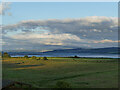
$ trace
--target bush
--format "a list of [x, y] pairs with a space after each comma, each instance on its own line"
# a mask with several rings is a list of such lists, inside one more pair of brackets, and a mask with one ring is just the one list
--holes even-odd
[[2, 57], [2, 53], [0, 51], [0, 57]]
[[36, 56], [33, 56], [30, 58], [35, 59], [36, 59]]
[[4, 52], [3, 55], [3, 57], [8, 58], [12, 57], [6, 52]]
[[43, 57], [43, 60], [48, 60], [47, 57]]
[[76, 54], [74, 57], [75, 58], [79, 58]]
[[28, 55], [25, 55], [24, 58], [29, 58]]
[[38, 57], [37, 60], [40, 60], [42, 58]]
[[58, 81], [56, 84], [55, 88], [71, 88], [71, 86], [68, 82], [62, 81]]

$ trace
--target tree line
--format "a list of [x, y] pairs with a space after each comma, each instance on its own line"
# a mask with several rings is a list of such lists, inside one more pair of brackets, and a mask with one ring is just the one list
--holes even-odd
[[[48, 58], [46, 57], [42, 57], [44, 58], [34, 56], [30, 57], [27, 55], [26, 55], [22, 58], [27, 58], [25, 59], [30, 58], [38, 60], [44, 59], [42, 60], [48, 60]], [[7, 52], [1, 53], [0, 51], [0, 57], [5, 58], [11, 58], [11, 57]], [[19, 57], [18, 56], [18, 58], [19, 58]]]

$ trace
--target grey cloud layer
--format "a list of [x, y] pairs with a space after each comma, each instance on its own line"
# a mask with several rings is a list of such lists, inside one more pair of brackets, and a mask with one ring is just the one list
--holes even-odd
[[[36, 20], [22, 21], [17, 24], [5, 26], [3, 28], [3, 33], [11, 31], [14, 31], [21, 30], [25, 32], [35, 31], [36, 29], [38, 30], [39, 28], [39, 30], [43, 29], [49, 31], [49, 32], [58, 34], [62, 33], [66, 33], [76, 35], [79, 37], [84, 38], [94, 39], [101, 40], [103, 38], [107, 39], [111, 39], [111, 38], [115, 40], [116, 38], [117, 40], [117, 36], [116, 36], [118, 31], [117, 18], [111, 17], [104, 17], [92, 16], [94, 17], [90, 17], [75, 19], [65, 19], [59, 20], [59, 19], [43, 20]], [[82, 37], [82, 36], [86, 36], [87, 37]]]
[[[31, 44], [31, 48], [34, 45], [40, 45], [43, 47], [45, 47], [47, 45], [53, 46], [57, 45], [58, 49], [60, 47], [67, 47], [65, 46], [74, 47], [78, 47], [82, 46], [91, 47], [96, 47], [117, 46], [118, 38], [118, 25], [117, 18], [113, 17], [92, 16], [92, 17], [81, 18], [75, 19], [58, 19], [40, 20], [34, 20], [22, 21], [16, 24], [11, 25], [3, 26], [2, 31], [3, 29], [3, 33], [7, 39], [10, 44], [9, 39], [12, 40], [10, 41], [14, 43], [18, 41], [20, 42], [24, 42], [25, 46], [29, 45], [27, 43]], [[16, 31], [21, 32], [14, 35], [8, 36], [8, 33], [11, 32], [17, 32]], [[40, 32], [38, 33], [35, 32]], [[16, 46], [17, 48], [17, 45]]]

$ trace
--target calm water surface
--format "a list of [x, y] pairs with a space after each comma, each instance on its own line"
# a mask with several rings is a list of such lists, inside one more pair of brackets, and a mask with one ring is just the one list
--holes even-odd
[[[118, 55], [119, 54], [99, 54], [85, 53], [44, 53], [40, 55], [27, 55], [30, 57], [34, 56], [39, 57], [45, 57], [43, 56], [50, 57], [64, 57], [75, 56], [76, 55], [80, 57], [92, 57], [96, 58], [94, 57], [99, 58], [99, 57], [108, 58], [119, 58]], [[24, 57], [24, 55], [11, 55], [11, 57]]]

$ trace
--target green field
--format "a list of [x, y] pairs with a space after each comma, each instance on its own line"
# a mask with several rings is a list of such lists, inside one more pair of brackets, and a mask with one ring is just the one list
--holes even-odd
[[55, 88], [57, 82], [62, 81], [67, 82], [70, 86], [72, 88], [117, 88], [118, 86], [118, 64], [117, 59], [93, 58], [71, 58], [49, 57], [48, 60], [37, 60], [29, 58], [25, 59], [26, 58], [9, 58], [4, 59], [2, 63], [3, 68], [3, 79], [19, 81], [19, 82], [23, 82], [29, 84], [31, 84], [33, 88]]

